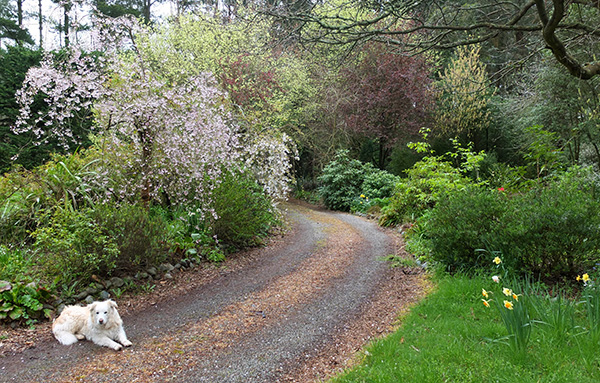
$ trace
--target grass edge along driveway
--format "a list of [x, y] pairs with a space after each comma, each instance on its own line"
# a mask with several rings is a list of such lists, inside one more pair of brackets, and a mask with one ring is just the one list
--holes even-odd
[[575, 304], [575, 325], [562, 339], [558, 339], [548, 331], [548, 325], [540, 323], [534, 325], [526, 351], [522, 354], [515, 353], [503, 338], [508, 333], [495, 307], [485, 307], [481, 299], [482, 288], [489, 286], [491, 280], [486, 277], [450, 276], [431, 277], [438, 286], [403, 318], [401, 327], [394, 333], [373, 343], [366, 348], [358, 365], [331, 380], [335, 383], [350, 382], [499, 382], [600, 382], [600, 356], [598, 342], [586, 333], [582, 305]]

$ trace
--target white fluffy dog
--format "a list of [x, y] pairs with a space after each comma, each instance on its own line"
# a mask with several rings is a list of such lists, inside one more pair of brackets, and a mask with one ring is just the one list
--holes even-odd
[[123, 326], [123, 322], [117, 311], [117, 304], [112, 299], [100, 302], [94, 302], [84, 307], [78, 306], [67, 306], [53, 323], [52, 328], [53, 334], [59, 342], [64, 345], [70, 345], [75, 343], [79, 340], [87, 339], [92, 341], [97, 345], [109, 347], [115, 350], [121, 350], [123, 346], [127, 347], [133, 345], [127, 338]]

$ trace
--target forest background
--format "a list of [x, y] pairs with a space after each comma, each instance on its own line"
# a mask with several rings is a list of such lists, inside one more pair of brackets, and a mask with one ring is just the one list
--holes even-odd
[[[596, 1], [410, 1], [245, 2], [227, 1], [60, 1], [61, 18], [48, 18], [40, 1], [36, 12], [25, 12], [23, 1], [0, 0], [0, 251], [0, 321], [29, 325], [50, 315], [50, 303], [75, 301], [80, 291], [117, 276], [126, 282], [111, 290], [113, 297], [128, 289], [144, 289], [148, 269], [168, 262], [186, 264], [221, 260], [232, 251], [260, 244], [281, 222], [276, 202], [290, 195], [325, 204], [328, 208], [369, 215], [382, 225], [402, 227], [415, 263], [437, 270], [474, 275], [491, 270], [501, 276], [569, 289], [569, 297], [589, 297], [600, 255], [600, 200], [598, 196], [600, 156], [600, 10]], [[527, 348], [522, 329], [533, 327], [532, 307], [516, 326], [502, 316], [512, 348], [521, 352]], [[596, 313], [596, 321], [576, 327], [600, 338], [600, 301], [585, 300]], [[49, 27], [58, 45], [49, 50], [43, 49]], [[37, 20], [38, 34], [23, 27], [28, 19]], [[577, 320], [593, 317], [579, 312]], [[405, 267], [408, 261], [391, 259]]]

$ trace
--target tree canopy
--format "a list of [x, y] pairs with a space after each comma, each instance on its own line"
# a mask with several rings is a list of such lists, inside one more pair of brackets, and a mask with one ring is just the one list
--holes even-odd
[[267, 9], [266, 13], [287, 21], [294, 38], [307, 42], [316, 42], [352, 46], [364, 41], [378, 41], [396, 45], [412, 52], [421, 52], [433, 49], [445, 49], [489, 41], [505, 50], [515, 49], [520, 52], [523, 59], [548, 48], [556, 60], [568, 70], [571, 75], [581, 79], [588, 80], [600, 74], [600, 63], [598, 59], [600, 31], [600, 4], [593, 0], [520, 0], [508, 2], [493, 0], [482, 0], [477, 2], [446, 0], [411, 1], [403, 0], [380, 1], [376, 0], [340, 0], [326, 3], [314, 3], [311, 8], [304, 7], [297, 11], [281, 4]]

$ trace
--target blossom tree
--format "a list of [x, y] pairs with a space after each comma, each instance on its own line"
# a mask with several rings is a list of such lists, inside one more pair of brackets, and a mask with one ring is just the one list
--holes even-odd
[[129, 172], [141, 176], [133, 190], [139, 190], [141, 199], [146, 202], [159, 196], [159, 191], [171, 201], [180, 204], [199, 202], [215, 187], [222, 169], [234, 166], [238, 158], [237, 132], [220, 102], [224, 94], [216, 88], [210, 75], [190, 78], [188, 82], [172, 86], [157, 79], [147, 79], [139, 76], [140, 72], [132, 71], [126, 76], [115, 79], [112, 95], [96, 103], [98, 127], [103, 131], [109, 147], [118, 148], [125, 145], [135, 153], [134, 162], [129, 164]]
[[[103, 85], [107, 78], [103, 72], [104, 61], [89, 55], [84, 55], [78, 50], [73, 50], [65, 57], [57, 57], [51, 54], [47, 54], [38, 67], [31, 67], [26, 76], [22, 89], [16, 92], [17, 100], [21, 107], [19, 116], [13, 129], [14, 133], [19, 134], [30, 130], [37, 138], [37, 143], [45, 142], [52, 137], [58, 140], [61, 145], [67, 149], [72, 145], [80, 145], [80, 138], [73, 134], [73, 120], [81, 120], [86, 118], [94, 101], [105, 95], [107, 90]], [[40, 96], [47, 107], [33, 113], [32, 108], [33, 104]]]
[[[283, 197], [287, 189], [290, 151], [286, 135], [263, 135], [254, 132], [242, 141], [247, 145], [241, 146], [240, 133], [234, 118], [228, 111], [228, 94], [220, 89], [211, 73], [181, 70], [177, 77], [159, 70], [170, 65], [156, 65], [154, 58], [139, 42], [145, 43], [152, 40], [151, 31], [129, 18], [111, 19], [112, 24], [102, 30], [104, 54], [95, 60], [88, 59], [74, 50], [66, 64], [57, 66], [48, 58], [42, 67], [29, 72], [20, 95], [22, 114], [14, 132], [33, 130], [40, 137], [51, 134], [62, 138], [66, 146], [72, 138], [70, 127], [63, 122], [76, 111], [86, 107], [94, 110], [96, 139], [107, 152], [123, 154], [120, 169], [121, 175], [120, 196], [138, 196], [144, 202], [159, 198], [182, 205], [201, 206], [202, 213], [210, 212], [210, 195], [219, 182], [221, 171], [242, 167], [252, 170], [267, 193], [275, 198]], [[30, 105], [40, 94], [51, 107], [47, 115], [31, 116]]]

